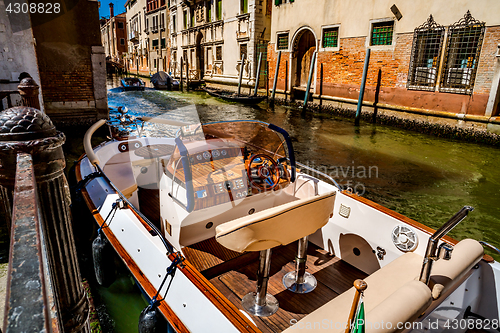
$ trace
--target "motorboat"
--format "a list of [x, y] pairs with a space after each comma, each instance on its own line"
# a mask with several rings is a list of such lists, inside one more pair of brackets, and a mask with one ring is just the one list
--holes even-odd
[[180, 87], [179, 81], [175, 80], [172, 76], [167, 73], [163, 71], [159, 71], [151, 76], [151, 82], [156, 90], [179, 90], [179, 85]]
[[144, 90], [145, 88], [145, 83], [142, 79], [134, 77], [125, 77], [120, 80], [121, 85], [122, 87], [125, 91], [134, 90]]
[[[439, 228], [435, 230], [340, 187], [331, 177], [296, 161], [292, 140], [285, 129], [259, 121], [226, 121], [200, 124], [162, 118], [141, 117], [136, 119], [122, 116], [122, 125], [128, 132], [92, 148], [91, 135], [108, 121], [102, 119], [89, 128], [84, 138], [85, 154], [76, 167], [78, 186], [98, 229], [94, 259], [97, 281], [106, 284], [108, 265], [95, 259], [106, 258], [99, 249], [107, 246], [120, 257], [151, 303], [141, 314], [141, 321], [150, 314], [167, 320], [166, 332], [279, 332], [312, 331], [351, 332], [364, 313], [362, 324], [366, 332], [465, 332], [471, 328], [486, 332], [498, 330], [500, 290], [499, 285], [500, 264], [484, 253], [483, 244], [473, 239], [454, 240], [446, 234], [473, 210], [466, 205]], [[172, 136], [146, 134], [145, 128], [167, 127]]]

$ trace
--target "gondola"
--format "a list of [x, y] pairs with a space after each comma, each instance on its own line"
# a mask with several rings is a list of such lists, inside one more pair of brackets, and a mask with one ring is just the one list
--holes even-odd
[[238, 95], [237, 93], [233, 92], [221, 91], [208, 88], [203, 88], [205, 92], [214, 97], [222, 99], [226, 101], [247, 104], [257, 104], [265, 100], [267, 96], [244, 95], [242, 94]]

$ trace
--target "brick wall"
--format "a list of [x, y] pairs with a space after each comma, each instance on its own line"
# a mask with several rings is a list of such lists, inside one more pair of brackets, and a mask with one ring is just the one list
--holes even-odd
[[489, 94], [492, 85], [492, 81], [496, 63], [496, 59], [495, 55], [497, 51], [497, 46], [500, 42], [500, 29], [499, 25], [494, 27], [487, 27], [486, 29], [479, 62], [476, 77], [474, 89], [474, 94]]
[[77, 101], [94, 101], [94, 92], [92, 72], [92, 68], [89, 55], [84, 64], [81, 64], [72, 71], [41, 71], [41, 81], [43, 89], [44, 102]]
[[[484, 115], [485, 109], [492, 83], [493, 74], [497, 63], [495, 55], [500, 38], [500, 27], [487, 27], [480, 57], [473, 95], [412, 90], [406, 89], [413, 39], [413, 33], [397, 34], [394, 48], [381, 49], [372, 48], [364, 97], [365, 101], [375, 101], [375, 92], [377, 84], [379, 69], [381, 73], [379, 103], [412, 108], [479, 115]], [[366, 37], [339, 39], [340, 51], [319, 51], [317, 59], [317, 93], [319, 93], [321, 64], [323, 64], [323, 73], [322, 94], [326, 95], [356, 100], [358, 99], [366, 53]], [[276, 63], [276, 54], [274, 44], [269, 44], [268, 50], [269, 72], [269, 86], [272, 87]], [[278, 89], [284, 89], [285, 76], [284, 61], [289, 59], [289, 53], [282, 52], [282, 65], [280, 69], [278, 84]]]
[[[274, 78], [276, 70], [278, 52], [275, 51], [275, 43], [268, 43], [268, 49], [267, 58], [269, 62], [268, 75], [269, 84], [269, 88], [272, 89], [274, 82]], [[279, 90], [285, 90], [286, 74], [286, 63], [289, 59], [290, 53], [282, 51], [281, 54], [280, 66], [278, 75], [277, 88]], [[288, 91], [291, 87], [287, 87]], [[287, 74], [290, 75], [290, 73]]]

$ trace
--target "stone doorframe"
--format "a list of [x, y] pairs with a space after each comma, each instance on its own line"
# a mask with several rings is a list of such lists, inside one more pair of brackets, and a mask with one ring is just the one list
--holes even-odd
[[[316, 45], [316, 52], [319, 48], [319, 43], [318, 38], [316, 34], [312, 28], [308, 26], [303, 26], [296, 31], [291, 39], [290, 48], [288, 75], [287, 82], [288, 89], [293, 90], [292, 88], [296, 86], [297, 74], [298, 63], [299, 59], [297, 57], [298, 49], [298, 45], [300, 40], [304, 33], [311, 32], [314, 38]], [[313, 79], [311, 83], [311, 87], [315, 92], [316, 88], [317, 61], [314, 68], [314, 74]]]

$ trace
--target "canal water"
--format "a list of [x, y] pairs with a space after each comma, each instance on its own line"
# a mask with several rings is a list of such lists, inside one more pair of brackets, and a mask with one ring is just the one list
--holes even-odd
[[[219, 101], [202, 92], [191, 92], [187, 93], [147, 90], [140, 92], [122, 92], [114, 88], [119, 85], [118, 77], [110, 77], [108, 81], [108, 102], [113, 115], [119, 106], [128, 107], [129, 114], [154, 116], [166, 114], [172, 119], [207, 122], [220, 120], [253, 119], [275, 124], [287, 130], [291, 136], [298, 161], [327, 173], [336, 179], [343, 188], [350, 188], [367, 198], [433, 228], [438, 228], [466, 204], [476, 209], [449, 234], [458, 239], [470, 237], [500, 246], [500, 149], [482, 145], [439, 138], [380, 125], [364, 123], [355, 128], [353, 120], [336, 118], [328, 115], [305, 113], [292, 108], [276, 106], [273, 110], [264, 103], [251, 107]], [[140, 312], [146, 304], [129, 276], [125, 273], [109, 288], [97, 288], [101, 301], [101, 319], [106, 318], [103, 331], [128, 332], [137, 332], [137, 323]], [[500, 256], [486, 250], [499, 261]]]

